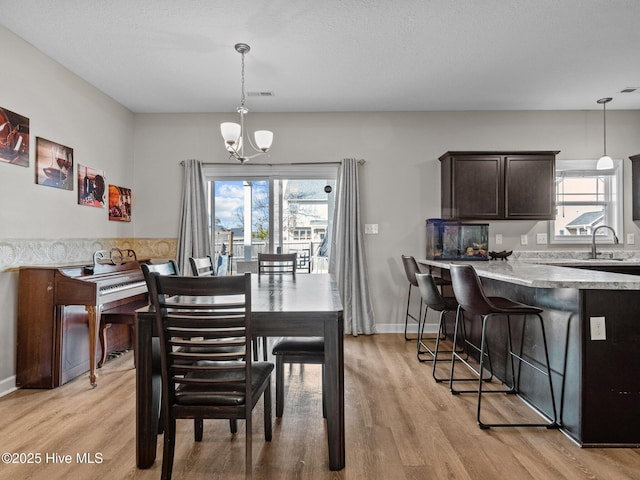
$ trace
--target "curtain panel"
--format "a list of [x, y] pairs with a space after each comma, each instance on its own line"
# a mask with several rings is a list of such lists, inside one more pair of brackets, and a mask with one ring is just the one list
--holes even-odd
[[335, 274], [337, 278], [344, 310], [345, 333], [349, 333], [355, 336], [362, 334], [375, 334], [375, 320], [370, 296], [366, 264], [365, 249], [360, 209], [358, 167], [359, 161], [355, 159], [344, 159], [338, 172], [336, 208], [334, 216], [333, 232], [329, 265], [329, 272]]
[[184, 275], [192, 275], [189, 261], [189, 257], [204, 257], [211, 254], [211, 244], [208, 223], [208, 218], [204, 179], [201, 161], [191, 159], [184, 161], [183, 188], [180, 212], [181, 215], [178, 234], [177, 261], [180, 271]]

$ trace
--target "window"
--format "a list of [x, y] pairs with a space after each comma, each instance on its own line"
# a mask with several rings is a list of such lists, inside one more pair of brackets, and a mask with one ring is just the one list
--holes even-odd
[[[337, 165], [316, 166], [258, 165], [204, 166], [208, 186], [210, 222], [213, 242], [213, 250], [216, 254], [225, 253], [229, 249], [233, 259], [251, 262], [257, 260], [258, 253], [267, 252], [298, 253], [301, 258], [311, 259], [310, 271], [326, 271], [328, 245], [333, 214]], [[222, 231], [226, 240], [232, 232], [232, 247], [220, 240]]]
[[[556, 165], [556, 219], [550, 222], [551, 242], [558, 244], [572, 244], [589, 243], [596, 228], [603, 225], [608, 225], [616, 231], [618, 238], [623, 238], [622, 203], [622, 162], [614, 159], [614, 168], [610, 170], [595, 170], [596, 160], [557, 160]], [[600, 229], [597, 233], [600, 242], [613, 243], [613, 235], [609, 229]]]

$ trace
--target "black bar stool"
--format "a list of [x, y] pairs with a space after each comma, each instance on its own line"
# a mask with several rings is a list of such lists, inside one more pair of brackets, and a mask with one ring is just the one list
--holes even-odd
[[[502, 297], [486, 297], [479, 278], [473, 266], [450, 264], [450, 272], [454, 294], [459, 304], [454, 335], [454, 345], [456, 345], [460, 324], [464, 324], [463, 314], [481, 316], [482, 328], [481, 339], [479, 348], [467, 339], [465, 329], [462, 328], [464, 344], [475, 348], [479, 353], [479, 370], [475, 369], [455, 351], [452, 354], [450, 382], [450, 389], [453, 394], [466, 393], [477, 393], [477, 421], [480, 428], [501, 427], [535, 427], [558, 428], [557, 417], [545, 330], [540, 308], [524, 304]], [[549, 391], [553, 413], [551, 421], [547, 423], [485, 423], [481, 421], [481, 402], [483, 393], [518, 393], [520, 374], [516, 381], [514, 359], [518, 360], [518, 368], [521, 369], [523, 363], [540, 373], [547, 376]], [[511, 386], [505, 383], [506, 389], [498, 390], [483, 390], [483, 383], [491, 378], [484, 378], [485, 357], [489, 363], [489, 369], [493, 377], [487, 338], [487, 325], [490, 319], [503, 319], [507, 318], [508, 354], [511, 366]], [[540, 325], [544, 352], [545, 364], [542, 369], [522, 356], [523, 339], [521, 339], [519, 351], [516, 353], [513, 348], [511, 330], [511, 316], [522, 316], [525, 323], [527, 316], [537, 316]], [[456, 360], [461, 361], [478, 374], [478, 390], [454, 390], [454, 371]], [[521, 334], [524, 338], [524, 326]]]
[[[439, 353], [452, 353], [451, 349], [440, 351], [440, 340], [446, 337], [445, 315], [450, 312], [455, 312], [458, 306], [457, 301], [452, 297], [444, 297], [438, 289], [436, 278], [429, 274], [416, 273], [415, 276], [423, 302], [426, 306], [422, 323], [419, 331], [417, 353], [418, 360], [422, 362], [429, 361], [433, 361], [432, 375], [436, 382], [448, 380], [450, 378], [439, 378], [436, 374], [436, 370]], [[433, 350], [425, 342], [424, 335], [427, 313], [429, 309], [440, 312], [438, 326], [437, 334], [435, 338], [435, 349]], [[430, 358], [422, 358], [424, 354], [429, 354]]]
[[[423, 301], [421, 296], [420, 303], [420, 308], [417, 317], [410, 312], [410, 306], [411, 292], [413, 287], [419, 287], [416, 278], [416, 274], [421, 273], [417, 263], [413, 256], [402, 255], [402, 260], [406, 276], [409, 283], [405, 320], [404, 335], [406, 341], [416, 340], [416, 338], [407, 337], [408, 322], [410, 318], [418, 324], [418, 333], [420, 330], [423, 306]], [[449, 281], [441, 278], [433, 277], [437, 285], [450, 285]]]

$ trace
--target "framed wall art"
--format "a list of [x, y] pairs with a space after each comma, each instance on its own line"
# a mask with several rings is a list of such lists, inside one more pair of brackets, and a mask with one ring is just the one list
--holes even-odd
[[36, 183], [39, 184], [67, 190], [73, 190], [74, 186], [73, 169], [74, 162], [73, 157], [73, 149], [36, 136]]
[[105, 204], [106, 188], [105, 171], [95, 169], [79, 164], [78, 165], [77, 173], [78, 193], [78, 204], [85, 206], [99, 207], [103, 208]]
[[0, 161], [26, 167], [29, 167], [29, 145], [30, 141], [29, 130], [29, 119], [26, 117], [6, 109], [0, 107]]
[[109, 185], [109, 220], [118, 221], [131, 222], [131, 217], [132, 195], [131, 189], [113, 185]]

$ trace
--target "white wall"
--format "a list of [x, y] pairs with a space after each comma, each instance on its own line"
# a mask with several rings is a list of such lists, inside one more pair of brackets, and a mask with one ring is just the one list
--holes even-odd
[[[101, 238], [132, 237], [135, 223], [109, 222], [107, 210], [80, 206], [77, 202], [77, 186], [72, 192], [35, 184], [35, 138], [40, 137], [74, 148], [74, 162], [106, 171], [107, 182], [126, 187], [133, 187], [133, 150], [134, 120], [131, 112], [51, 60], [4, 28], [0, 27], [0, 44], [2, 48], [2, 72], [0, 76], [0, 106], [30, 118], [30, 163], [27, 168], [0, 162], [0, 278], [0, 393], [15, 385], [16, 332], [17, 320], [17, 257], [29, 257], [32, 253], [23, 251], [36, 239]], [[43, 262], [41, 258], [32, 258], [31, 262]]]
[[[423, 258], [425, 246], [425, 219], [440, 216], [440, 170], [438, 157], [448, 150], [560, 150], [559, 159], [597, 158], [602, 152], [602, 112], [592, 111], [367, 113], [305, 114], [248, 114], [247, 127], [272, 129], [276, 137], [269, 158], [256, 159], [255, 163], [332, 162], [347, 157], [363, 158], [368, 162], [361, 169], [363, 216], [366, 223], [379, 223], [379, 235], [365, 236], [372, 293], [377, 321], [387, 329], [397, 327], [402, 319], [407, 284], [400, 261], [401, 253]], [[227, 162], [219, 131], [219, 122], [235, 118], [233, 114], [150, 114], [136, 115], [135, 158], [136, 191], [138, 195], [136, 237], [176, 236], [181, 188], [181, 159], [195, 158], [207, 162]], [[631, 221], [630, 164], [628, 157], [640, 152], [640, 111], [610, 111], [607, 116], [608, 152], [615, 158], [625, 158], [625, 231], [639, 233], [638, 226]], [[498, 249], [523, 249], [519, 245], [520, 233], [547, 232], [547, 222], [503, 221], [490, 223], [490, 234], [503, 233], [504, 244]], [[533, 250], [542, 248], [531, 241], [528, 249]]]

